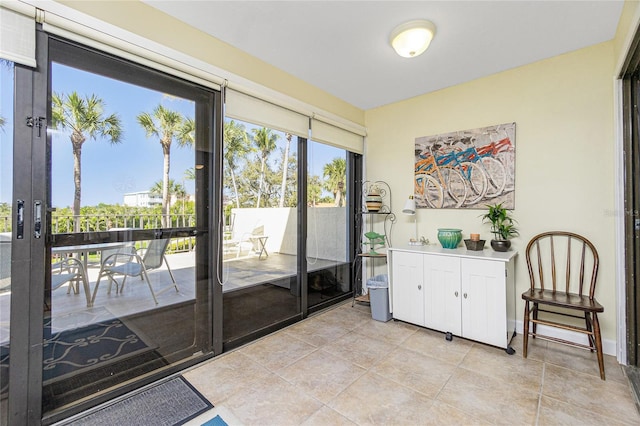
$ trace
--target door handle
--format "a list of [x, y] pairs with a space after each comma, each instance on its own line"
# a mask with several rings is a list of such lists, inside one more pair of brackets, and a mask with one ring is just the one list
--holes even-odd
[[39, 199], [34, 202], [34, 238], [41, 239], [42, 217], [42, 203]]
[[16, 199], [17, 209], [17, 222], [16, 239], [24, 239], [24, 201], [20, 199]]

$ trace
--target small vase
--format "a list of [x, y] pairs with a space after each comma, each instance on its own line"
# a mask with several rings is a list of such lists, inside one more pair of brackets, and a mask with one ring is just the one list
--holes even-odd
[[511, 245], [511, 241], [509, 240], [491, 240], [491, 246], [495, 251], [500, 252], [504, 252], [508, 251]]
[[443, 248], [450, 249], [455, 249], [458, 245], [462, 239], [462, 233], [460, 229], [440, 228], [438, 231], [438, 239], [441, 244]]
[[372, 186], [369, 191], [365, 198], [365, 203], [366, 207], [369, 212], [377, 212], [381, 209], [382, 205], [382, 198], [379, 191], [378, 187]]

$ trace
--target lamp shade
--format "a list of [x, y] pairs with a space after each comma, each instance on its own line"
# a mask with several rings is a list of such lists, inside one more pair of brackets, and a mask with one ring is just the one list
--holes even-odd
[[411, 215], [415, 215], [416, 211], [416, 206], [415, 201], [413, 197], [410, 197], [405, 203], [404, 207], [402, 211], [405, 214]]
[[390, 43], [396, 52], [402, 57], [411, 58], [420, 55], [427, 49], [435, 34], [436, 30], [435, 26], [432, 22], [425, 20], [413, 20], [400, 25], [391, 32], [390, 39]]

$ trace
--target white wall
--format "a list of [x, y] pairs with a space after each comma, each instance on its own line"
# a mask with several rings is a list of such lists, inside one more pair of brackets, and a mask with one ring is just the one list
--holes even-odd
[[[413, 158], [414, 141], [417, 137], [511, 122], [516, 122], [516, 152], [515, 209], [513, 213], [518, 223], [522, 236], [513, 240], [513, 247], [521, 253], [528, 240], [537, 233], [547, 230], [567, 230], [583, 234], [595, 244], [601, 256], [600, 277], [596, 297], [606, 307], [601, 319], [604, 340], [616, 341], [615, 240], [613, 93], [614, 50], [612, 41], [577, 51], [369, 111], [365, 115], [368, 132], [365, 157], [369, 180], [386, 180], [391, 188], [392, 202], [399, 221], [393, 229], [393, 241], [404, 241], [414, 234], [413, 221], [409, 216], [398, 214], [404, 201], [413, 191]], [[478, 232], [488, 241], [491, 237], [488, 226], [481, 223], [482, 210], [420, 209], [418, 213], [419, 233], [437, 244], [437, 227], [461, 228], [465, 234]], [[516, 264], [517, 295], [529, 286], [524, 255], [520, 255]], [[519, 303], [517, 316], [521, 319], [524, 305]]]
[[[296, 255], [297, 251], [298, 232], [297, 225], [297, 212], [295, 208], [234, 208], [231, 213], [235, 215], [232, 239], [239, 241], [244, 240], [258, 228], [260, 232], [269, 237], [266, 243], [268, 253], [276, 253]], [[315, 259], [334, 260], [340, 262], [346, 261], [346, 207], [341, 207], [308, 208], [308, 226], [307, 257], [311, 262]]]

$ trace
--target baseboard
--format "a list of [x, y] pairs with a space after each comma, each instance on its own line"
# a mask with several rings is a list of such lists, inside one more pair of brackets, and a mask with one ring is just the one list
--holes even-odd
[[[586, 335], [581, 333], [542, 325], [538, 325], [538, 332], [542, 334], [582, 344], [588, 344], [588, 339]], [[602, 339], [603, 353], [609, 355], [616, 357], [617, 355], [616, 341], [607, 339]], [[523, 321], [516, 321], [515, 324], [517, 333], [523, 335]]]

